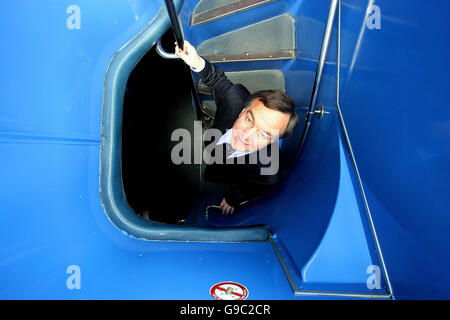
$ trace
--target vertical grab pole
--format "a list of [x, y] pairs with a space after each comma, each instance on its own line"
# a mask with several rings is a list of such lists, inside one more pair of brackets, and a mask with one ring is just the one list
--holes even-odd
[[[171, 23], [173, 33], [178, 46], [182, 50], [184, 50], [184, 39], [182, 29], [180, 23], [173, 0], [165, 0], [166, 7]], [[195, 108], [196, 116], [197, 120], [201, 120], [202, 118], [201, 106], [196, 87], [194, 78], [191, 71], [190, 73], [191, 81], [189, 81], [190, 88]]]
[[166, 9], [167, 9], [170, 21], [171, 21], [172, 28], [175, 39], [179, 48], [182, 50], [184, 49], [184, 39], [181, 27], [178, 18], [173, 0], [165, 0]]
[[335, 16], [338, 2], [338, 0], [331, 0], [328, 16], [324, 33], [319, 57], [314, 80], [308, 111], [306, 115], [306, 121], [299, 144], [297, 146], [294, 156], [291, 161], [291, 165], [295, 159], [301, 149], [303, 145], [311, 123], [311, 114], [315, 114], [314, 113], [315, 106], [318, 95], [319, 89], [324, 67], [331, 35], [331, 33]]
[[[184, 50], [184, 38], [182, 30], [180, 23], [173, 0], [165, 0], [166, 7], [171, 23], [173, 33], [178, 46], [180, 50]], [[197, 120], [202, 120], [202, 116], [201, 105], [196, 86], [195, 80], [191, 70], [189, 69], [190, 80], [189, 83], [191, 93], [194, 105], [196, 117]], [[199, 191], [202, 191], [202, 162], [200, 162], [199, 171]], [[161, 51], [157, 45], [157, 51], [161, 56]], [[200, 160], [202, 157], [202, 148], [200, 148]], [[202, 139], [200, 143], [201, 147], [203, 144]], [[186, 70], [189, 67], [185, 66]], [[201, 140], [203, 136], [201, 133]], [[197, 143], [194, 141], [194, 145]]]

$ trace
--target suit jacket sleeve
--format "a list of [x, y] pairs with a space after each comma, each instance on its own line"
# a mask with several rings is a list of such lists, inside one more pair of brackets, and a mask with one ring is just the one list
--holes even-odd
[[197, 73], [200, 78], [209, 89], [216, 103], [217, 109], [215, 118], [216, 123], [220, 123], [219, 129], [230, 129], [228, 128], [220, 128], [223, 126], [232, 125], [239, 114], [242, 110], [247, 99], [250, 95], [250, 93], [243, 85], [234, 83], [229, 80], [221, 69], [215, 65], [212, 64], [205, 59], [205, 67], [201, 72]]
[[225, 99], [227, 91], [234, 85], [231, 81], [227, 78], [222, 70], [205, 59], [205, 66], [203, 70], [197, 74], [202, 80], [207, 87], [211, 90], [212, 95], [216, 101], [221, 101]]

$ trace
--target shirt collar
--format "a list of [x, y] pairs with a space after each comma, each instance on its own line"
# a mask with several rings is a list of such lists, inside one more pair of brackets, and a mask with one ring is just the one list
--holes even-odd
[[[217, 143], [217, 145], [227, 143], [231, 145], [232, 131], [232, 129], [228, 129], [225, 134], [221, 137]], [[255, 151], [234, 151], [231, 155], [226, 158], [233, 158], [241, 156], [251, 153]]]
[[227, 143], [231, 144], [232, 133], [232, 129], [228, 129], [224, 135], [222, 135], [222, 136], [217, 143], [217, 145], [225, 143]]

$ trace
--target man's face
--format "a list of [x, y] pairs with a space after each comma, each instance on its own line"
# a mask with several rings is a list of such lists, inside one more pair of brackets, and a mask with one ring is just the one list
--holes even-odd
[[259, 100], [254, 100], [249, 106], [242, 111], [239, 117], [235, 122], [232, 128], [231, 146], [237, 151], [256, 151], [276, 140], [286, 127], [290, 119], [290, 115], [268, 108]]

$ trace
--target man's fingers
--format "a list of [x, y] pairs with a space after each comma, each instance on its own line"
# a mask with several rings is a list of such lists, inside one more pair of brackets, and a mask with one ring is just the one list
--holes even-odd
[[176, 44], [175, 49], [175, 55], [180, 56], [180, 50], [178, 46]]
[[225, 201], [222, 201], [221, 206], [221, 210], [222, 214], [227, 214], [228, 207]]
[[185, 55], [186, 54], [182, 51], [180, 49], [177, 45], [175, 48], [175, 54], [179, 56]]
[[[183, 50], [179, 50], [185, 52], [187, 51], [187, 48], [192, 48], [192, 46], [189, 42], [185, 41], [183, 45]], [[177, 49], [178, 47], [179, 49], [178, 43], [175, 41], [174, 43]]]
[[184, 58], [186, 57], [186, 53], [184, 49], [184, 51], [180, 50], [181, 49], [177, 46], [179, 45], [175, 45], [175, 55], [180, 56], [178, 57]]
[[226, 201], [224, 197], [220, 204], [220, 207], [219, 205], [222, 214], [224, 215], [233, 214], [234, 212], [234, 207], [230, 206]]
[[222, 213], [225, 213], [227, 206], [226, 200], [224, 198], [221, 202], [221, 205], [220, 206], [222, 210]]

